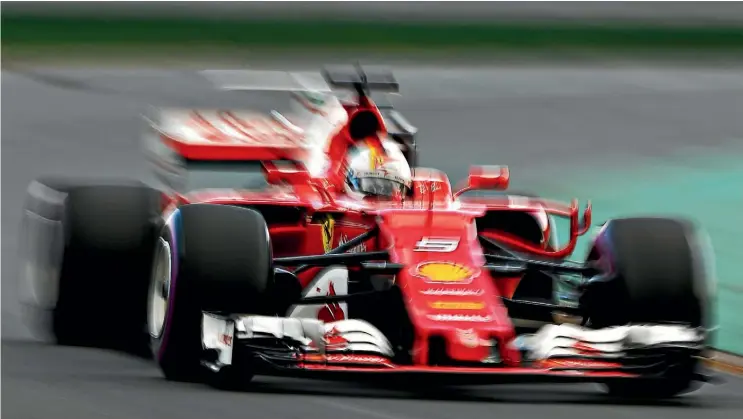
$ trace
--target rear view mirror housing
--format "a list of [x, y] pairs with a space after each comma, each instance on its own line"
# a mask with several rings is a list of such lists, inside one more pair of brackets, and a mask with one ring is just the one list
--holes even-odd
[[508, 166], [471, 166], [468, 176], [468, 189], [505, 190], [508, 188], [510, 181], [510, 172]]
[[508, 166], [487, 166], [480, 165], [476, 166], [471, 166], [468, 174], [466, 186], [457, 191], [454, 196], [458, 196], [467, 191], [474, 190], [506, 190], [510, 182], [510, 172]]

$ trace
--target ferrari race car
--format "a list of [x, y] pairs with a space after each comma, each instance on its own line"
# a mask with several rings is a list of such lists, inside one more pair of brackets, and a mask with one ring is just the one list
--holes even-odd
[[[698, 360], [708, 340], [710, 277], [698, 230], [686, 220], [646, 217], [609, 220], [599, 229], [582, 264], [568, 261], [579, 238], [591, 229], [591, 207], [505, 193], [471, 196], [470, 190], [506, 191], [510, 176], [508, 167], [472, 167], [465, 181], [455, 188], [442, 171], [415, 166], [414, 129], [390, 109], [379, 109], [369, 92], [396, 92], [399, 87], [390, 73], [371, 74], [355, 69], [322, 72], [321, 81], [308, 82], [295, 74], [254, 72], [208, 73], [222, 88], [291, 90], [299, 111], [297, 115], [261, 115], [241, 111], [165, 110], [152, 120], [146, 144], [163, 185], [156, 188], [137, 182], [40, 179], [30, 184], [26, 203], [23, 283], [33, 324], [50, 330], [59, 344], [138, 349], [145, 345], [167, 379], [236, 384], [264, 374], [335, 379], [425, 380], [426, 384], [578, 381], [601, 382], [613, 395], [665, 397], [687, 392], [706, 377], [698, 372]], [[410, 192], [401, 200], [358, 199], [343, 192], [344, 155], [356, 142], [372, 138], [393, 140], [413, 166]], [[563, 246], [556, 240], [555, 217], [569, 219], [569, 236]], [[351, 91], [356, 96], [343, 98], [337, 91]], [[253, 182], [257, 165], [261, 182]]]

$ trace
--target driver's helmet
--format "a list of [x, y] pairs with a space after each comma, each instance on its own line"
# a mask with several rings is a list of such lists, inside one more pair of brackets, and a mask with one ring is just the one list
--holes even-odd
[[391, 141], [387, 140], [382, 142], [384, 150], [378, 151], [364, 143], [359, 143], [349, 152], [348, 161], [348, 168], [346, 180], [346, 186], [350, 193], [365, 197], [378, 197], [401, 198], [408, 194], [412, 183], [411, 170], [397, 144]]

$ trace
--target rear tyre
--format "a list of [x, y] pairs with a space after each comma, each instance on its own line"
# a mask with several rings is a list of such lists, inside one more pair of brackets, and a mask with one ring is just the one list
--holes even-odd
[[[588, 257], [589, 261], [597, 261], [607, 274], [594, 278], [588, 282], [581, 298], [581, 305], [589, 315], [591, 326], [599, 328], [630, 324], [652, 323], [657, 324], [683, 324], [692, 327], [703, 327], [709, 323], [709, 301], [708, 266], [701, 240], [693, 225], [685, 220], [657, 218], [628, 218], [609, 221], [598, 235]], [[694, 390], [694, 376], [697, 366], [697, 359], [690, 354], [682, 354], [674, 359], [668, 359], [670, 367], [662, 377], [628, 383], [621, 382], [606, 384], [609, 394], [624, 397], [667, 398]]]
[[62, 179], [38, 179], [29, 186], [23, 219], [22, 240], [22, 302], [27, 320], [33, 331], [62, 345], [97, 347], [123, 350], [148, 357], [145, 326], [147, 288], [153, 242], [157, 229], [161, 194], [139, 182], [129, 181], [89, 184]]
[[[149, 291], [148, 328], [151, 340], [151, 350], [167, 380], [197, 382], [206, 379], [201, 363], [205, 357], [201, 336], [203, 311], [213, 312], [249, 314], [272, 313], [271, 291], [273, 286], [272, 252], [267, 226], [261, 214], [253, 210], [224, 205], [195, 204], [183, 206], [170, 217], [157, 241]], [[249, 380], [250, 375], [230, 376], [229, 371], [245, 371], [236, 364], [218, 377], [224, 380], [223, 385], [230, 385]], [[237, 357], [232, 362], [241, 362]]]

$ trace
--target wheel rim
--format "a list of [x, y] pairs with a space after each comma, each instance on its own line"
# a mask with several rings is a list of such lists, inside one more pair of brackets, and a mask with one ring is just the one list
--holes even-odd
[[153, 272], [150, 282], [148, 312], [148, 329], [151, 336], [158, 339], [162, 334], [168, 308], [171, 278], [171, 249], [168, 242], [160, 238], [157, 245], [156, 257], [154, 263]]

